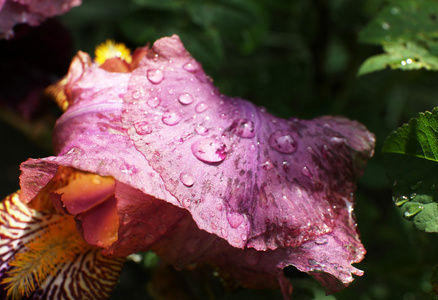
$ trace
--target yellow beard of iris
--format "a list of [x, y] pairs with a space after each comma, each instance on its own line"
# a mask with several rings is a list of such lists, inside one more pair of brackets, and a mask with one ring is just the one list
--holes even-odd
[[106, 42], [101, 44], [96, 47], [95, 52], [95, 62], [101, 65], [108, 59], [113, 58], [119, 58], [127, 62], [127, 63], [131, 63], [132, 58], [131, 57], [130, 50], [122, 43], [116, 43], [112, 40], [106, 40]]
[[28, 296], [33, 292], [46, 280], [48, 276], [54, 276], [60, 265], [65, 263], [74, 262], [77, 256], [91, 248], [90, 246], [83, 241], [77, 231], [73, 217], [67, 216], [60, 216], [45, 226], [45, 228], [39, 232], [38, 236], [25, 245], [25, 249], [16, 255], [14, 260], [9, 263], [12, 268], [8, 273], [8, 277], [1, 282], [7, 285], [7, 296], [13, 299], [19, 299], [24, 296]]

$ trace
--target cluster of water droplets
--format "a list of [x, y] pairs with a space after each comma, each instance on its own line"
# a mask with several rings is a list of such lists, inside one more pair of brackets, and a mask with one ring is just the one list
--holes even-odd
[[[404, 195], [397, 196], [393, 196], [393, 201], [396, 206], [400, 207], [404, 207], [404, 211], [403, 216], [408, 219], [412, 218], [419, 213], [424, 209], [424, 205], [420, 203], [415, 202], [411, 203], [411, 201], [414, 201], [418, 196], [416, 191], [423, 187], [424, 181], [420, 180], [410, 186], [411, 192], [408, 196]], [[435, 189], [435, 185], [431, 185], [429, 188], [431, 191]], [[399, 184], [395, 181], [393, 185], [395, 187]]]

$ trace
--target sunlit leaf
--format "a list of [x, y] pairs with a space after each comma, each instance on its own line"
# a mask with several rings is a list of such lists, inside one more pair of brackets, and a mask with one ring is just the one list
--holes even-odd
[[412, 119], [387, 138], [383, 148], [386, 158], [388, 176], [393, 180], [393, 199], [395, 204], [403, 210], [403, 216], [407, 219], [412, 221], [418, 229], [428, 232], [438, 232], [438, 191], [437, 187], [438, 169], [438, 108], [431, 112], [421, 113], [416, 119]]
[[396, 1], [392, 0], [360, 33], [360, 42], [381, 45], [382, 45], [385, 54], [379, 54], [372, 57], [364, 62], [359, 71], [359, 76], [371, 72], [381, 70], [387, 67], [394, 69], [410, 70], [424, 68], [430, 70], [438, 70], [438, 30], [437, 23], [438, 2], [430, 0], [406, 0]]

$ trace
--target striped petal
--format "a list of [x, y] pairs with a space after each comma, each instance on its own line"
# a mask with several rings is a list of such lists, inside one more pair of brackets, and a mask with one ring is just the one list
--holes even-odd
[[20, 201], [20, 193], [18, 192], [7, 197], [0, 205], [0, 294], [15, 299], [27, 298], [32, 299], [106, 299], [115, 285], [122, 267], [123, 259], [103, 256], [98, 248], [92, 247], [85, 243], [77, 231], [73, 217], [64, 215], [56, 214], [46, 211], [40, 212], [30, 208]]

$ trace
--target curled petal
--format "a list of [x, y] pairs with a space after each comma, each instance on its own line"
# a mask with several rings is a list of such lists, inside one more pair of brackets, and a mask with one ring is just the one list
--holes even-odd
[[32, 26], [36, 26], [43, 22], [46, 19], [66, 12], [72, 8], [81, 4], [81, 0], [64, 0], [60, 1], [46, 0], [41, 1], [27, 0], [21, 0], [17, 1], [9, 0], [2, 0], [0, 3], [0, 38], [10, 38], [14, 36], [13, 29], [14, 25], [22, 23], [26, 23]]

